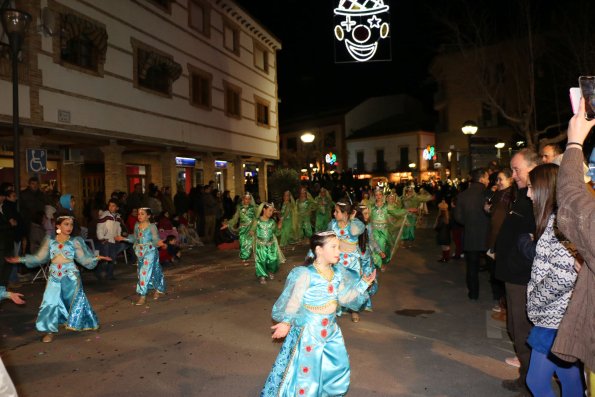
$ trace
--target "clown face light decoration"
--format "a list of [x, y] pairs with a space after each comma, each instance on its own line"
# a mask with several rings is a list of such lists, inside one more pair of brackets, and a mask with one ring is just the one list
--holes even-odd
[[334, 34], [337, 41], [335, 45], [335, 59], [336, 63], [391, 60], [391, 54], [389, 16], [389, 7], [386, 0], [339, 0], [339, 5], [334, 10]]

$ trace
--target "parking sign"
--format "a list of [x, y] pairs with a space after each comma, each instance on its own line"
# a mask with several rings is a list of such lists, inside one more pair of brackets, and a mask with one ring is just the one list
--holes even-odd
[[47, 151], [44, 149], [27, 149], [26, 153], [27, 173], [47, 173]]

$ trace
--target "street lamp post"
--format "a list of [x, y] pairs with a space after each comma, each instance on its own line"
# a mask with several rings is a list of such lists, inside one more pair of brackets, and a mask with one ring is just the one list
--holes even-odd
[[15, 190], [18, 198], [20, 194], [20, 163], [19, 118], [18, 72], [18, 55], [21, 50], [26, 30], [31, 19], [31, 15], [23, 11], [12, 9], [5, 9], [1, 11], [0, 19], [2, 26], [9, 39], [12, 63], [13, 107], [13, 134], [14, 138], [13, 151], [14, 183]]
[[[315, 138], [316, 138], [314, 134], [312, 132], [306, 131], [300, 137], [301, 141], [305, 144], [309, 144], [313, 142], [314, 142]], [[308, 174], [311, 181], [312, 179], [312, 172], [313, 164], [311, 163], [310, 162], [308, 170]], [[306, 163], [308, 163], [310, 158], [310, 154], [311, 150], [306, 150]]]
[[473, 166], [472, 159], [471, 137], [476, 134], [478, 130], [478, 126], [477, 125], [474, 121], [469, 120], [465, 122], [461, 128], [462, 131], [468, 138], [469, 164], [469, 174], [471, 171]]
[[501, 156], [501, 149], [505, 147], [505, 143], [503, 142], [498, 142], [495, 146], [497, 149], [497, 157], [500, 162]]

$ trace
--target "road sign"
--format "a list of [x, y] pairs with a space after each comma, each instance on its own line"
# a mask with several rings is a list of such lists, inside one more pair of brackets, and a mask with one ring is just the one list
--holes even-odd
[[47, 150], [43, 149], [27, 149], [26, 153], [27, 173], [47, 173]]

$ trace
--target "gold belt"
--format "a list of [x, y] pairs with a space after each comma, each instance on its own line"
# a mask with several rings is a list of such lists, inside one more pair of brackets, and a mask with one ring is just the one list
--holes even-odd
[[334, 300], [333, 300], [321, 305], [310, 305], [304, 304], [304, 307], [310, 311], [314, 313], [321, 314], [329, 314], [331, 313], [326, 313], [331, 306], [335, 306], [334, 307], [338, 306], [338, 301]]

